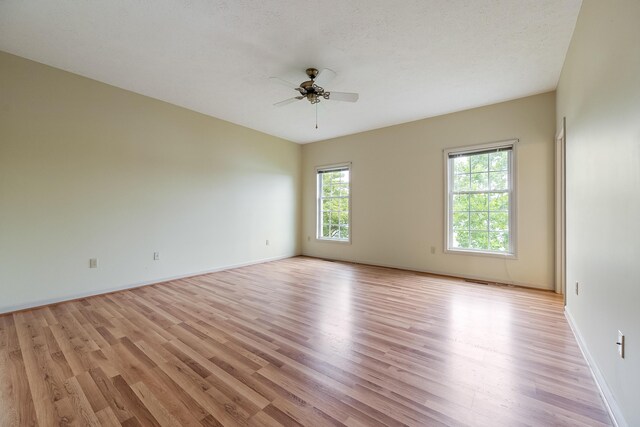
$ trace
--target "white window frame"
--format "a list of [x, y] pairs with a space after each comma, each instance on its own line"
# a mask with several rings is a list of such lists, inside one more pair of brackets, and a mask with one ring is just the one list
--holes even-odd
[[[486, 256], [513, 259], [517, 259], [517, 173], [516, 167], [517, 163], [517, 145], [518, 139], [512, 139], [510, 140], [498, 141], [489, 143], [463, 147], [452, 148], [443, 150], [444, 160], [444, 204], [445, 208], [444, 249], [444, 253]], [[470, 154], [487, 150], [502, 148], [511, 147], [511, 152], [509, 166], [510, 170], [509, 177], [509, 252], [501, 252], [488, 250], [459, 248], [452, 247], [453, 235], [452, 223], [453, 183], [453, 172], [450, 167], [449, 154]]]
[[[316, 202], [317, 206], [316, 211], [316, 241], [331, 242], [346, 244], [350, 244], [352, 239], [352, 226], [351, 222], [352, 214], [352, 162], [346, 162], [344, 163], [340, 163], [328, 165], [318, 166], [315, 168], [316, 180]], [[322, 211], [321, 172], [328, 172], [335, 170], [343, 169], [345, 168], [349, 169], [348, 202], [349, 209], [348, 214], [348, 221], [349, 235], [348, 239], [322, 237]]]

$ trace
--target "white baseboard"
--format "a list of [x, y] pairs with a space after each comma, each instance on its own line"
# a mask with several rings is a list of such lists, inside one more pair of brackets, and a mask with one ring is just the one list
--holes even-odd
[[608, 412], [613, 422], [616, 427], [628, 427], [623, 415], [604, 377], [598, 367], [595, 361], [591, 355], [577, 326], [572, 316], [565, 306], [564, 314], [575, 337], [579, 347], [589, 367], [593, 377], [602, 397]]
[[34, 301], [13, 306], [0, 307], [0, 315], [13, 312], [40, 307], [63, 302], [125, 290], [127, 290], [149, 285], [190, 277], [211, 273], [257, 264], [289, 258], [297, 256], [295, 253], [290, 255], [285, 255], [246, 262], [218, 267], [202, 271], [194, 272], [173, 276], [153, 279], [104, 289], [54, 298]]
[[455, 273], [423, 269], [410, 266], [372, 262], [364, 260], [357, 260], [342, 258], [338, 258], [334, 257], [330, 258], [314, 255], [307, 254], [303, 253], [302, 256], [313, 258], [345, 262], [389, 268], [423, 273], [469, 280], [476, 281], [486, 282], [491, 284], [510, 285], [548, 291], [554, 291], [556, 287], [552, 286], [532, 284], [528, 283], [514, 281], [508, 282], [498, 279], [480, 276], [468, 275], [461, 275]]

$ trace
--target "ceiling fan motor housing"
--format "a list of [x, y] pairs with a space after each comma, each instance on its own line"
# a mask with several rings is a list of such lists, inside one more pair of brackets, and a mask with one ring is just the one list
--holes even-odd
[[325, 92], [323, 88], [315, 84], [314, 80], [318, 73], [318, 70], [314, 68], [310, 68], [306, 70], [307, 75], [312, 79], [301, 83], [297, 90], [312, 104], [318, 103], [322, 98], [329, 99], [329, 92]]

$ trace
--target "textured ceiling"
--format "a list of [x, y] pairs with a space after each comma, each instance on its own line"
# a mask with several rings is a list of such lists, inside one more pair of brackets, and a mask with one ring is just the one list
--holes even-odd
[[[580, 6], [581, 0], [349, 0], [255, 0], [82, 0], [0, 0], [0, 49], [24, 57], [296, 142], [311, 142], [544, 92], [555, 89]], [[275, 75], [297, 83], [305, 80], [304, 69], [310, 67], [334, 69], [339, 75], [325, 89], [361, 93], [357, 104], [324, 101], [319, 105], [319, 129], [314, 128], [315, 108], [303, 100], [277, 109], [272, 104], [295, 95], [294, 91], [271, 83], [268, 78]]]

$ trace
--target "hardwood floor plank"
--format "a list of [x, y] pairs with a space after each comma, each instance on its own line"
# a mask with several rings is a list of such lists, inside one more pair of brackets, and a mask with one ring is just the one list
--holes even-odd
[[95, 413], [99, 422], [102, 427], [120, 427], [121, 424], [110, 407], [107, 407]]
[[64, 397], [62, 393], [62, 385], [57, 377], [52, 376], [49, 367], [42, 358], [42, 342], [43, 338], [38, 328], [33, 320], [23, 316], [16, 316], [20, 318], [16, 323], [16, 329], [20, 346], [23, 361], [30, 390], [33, 397], [33, 403], [35, 410], [35, 415], [40, 425], [51, 425], [58, 424], [63, 421], [58, 414], [54, 403]]
[[139, 399], [158, 421], [161, 426], [176, 427], [183, 425], [166, 409], [158, 399], [144, 383], [136, 383], [131, 386], [131, 388]]
[[9, 316], [0, 317], [0, 426], [38, 426], [35, 409], [20, 345], [13, 318]]
[[110, 406], [102, 394], [92, 377], [90, 376], [89, 372], [86, 372], [76, 377], [75, 377], [79, 384], [83, 392], [91, 406], [92, 410], [96, 413]]
[[126, 406], [136, 417], [142, 425], [154, 426], [161, 426], [150, 411], [139, 398], [128, 383], [122, 376], [118, 375], [112, 379], [113, 384], [120, 394]]
[[81, 386], [75, 377], [67, 379], [64, 383], [65, 389], [69, 395], [72, 406], [79, 425], [100, 427], [100, 423], [93, 410]]
[[210, 414], [191, 397], [188, 392], [181, 388], [158, 367], [154, 369], [153, 373], [162, 383], [165, 387], [166, 396], [171, 399], [181, 403], [189, 414], [195, 419], [200, 421], [202, 424], [202, 420], [210, 416]]
[[[273, 427], [288, 426], [295, 427], [302, 425], [293, 419], [275, 408], [270, 404], [268, 407], [254, 415], [249, 422], [250, 427]], [[278, 412], [269, 414], [272, 408]]]
[[563, 314], [562, 298], [552, 293], [521, 288], [471, 284], [457, 279], [414, 272], [298, 257], [163, 283], [0, 316], [0, 426], [98, 425], [113, 426], [350, 426], [607, 426], [612, 425], [588, 368]]
[[237, 402], [246, 400], [247, 406], [251, 406], [258, 410], [263, 408], [269, 404], [269, 401], [262, 396], [217, 365], [198, 353], [197, 351], [186, 345], [179, 340], [173, 340], [170, 344], [176, 347], [180, 350], [207, 369], [212, 374], [207, 378], [215, 377], [217, 388], [228, 388], [233, 394], [233, 400]]
[[238, 411], [236, 406], [232, 400], [219, 393], [210, 394], [206, 392], [211, 388], [211, 384], [207, 382], [200, 377], [187, 366], [177, 359], [159, 364], [159, 368], [181, 388], [192, 397], [195, 402], [209, 414], [206, 418], [214, 420], [225, 425], [236, 426], [245, 425], [248, 415]]
[[[147, 368], [142, 376], [142, 382], [134, 384], [132, 387], [140, 399], [144, 401], [141, 397], [148, 396], [150, 405], [154, 406], [151, 411], [161, 424], [170, 423], [174, 420], [184, 426], [191, 426], [200, 425], [199, 421], [190, 412], [183, 404], [179, 395], [173, 394], [171, 395], [167, 394], [167, 388], [175, 384], [172, 380], [166, 381], [166, 376], [157, 375], [157, 370], [158, 366], [149, 357], [149, 362]], [[132, 343], [138, 351], [146, 355], [137, 345]], [[169, 413], [170, 417], [164, 413]]]
[[89, 373], [102, 395], [116, 417], [121, 423], [134, 417], [134, 415], [126, 408], [125, 401], [118, 390], [104, 372], [100, 368], [90, 369]]

